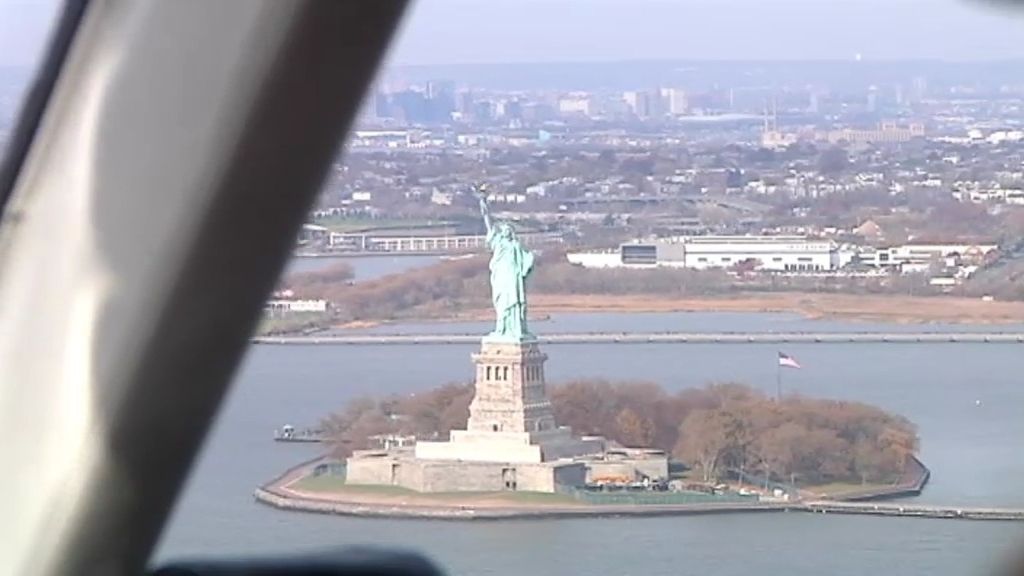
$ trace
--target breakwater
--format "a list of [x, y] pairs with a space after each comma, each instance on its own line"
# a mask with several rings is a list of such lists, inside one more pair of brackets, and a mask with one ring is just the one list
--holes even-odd
[[[909, 343], [954, 344], [963, 343], [1024, 344], [1024, 333], [996, 332], [669, 332], [647, 333], [603, 333], [576, 333], [546, 334], [537, 338], [540, 343], [549, 345], [594, 343], [601, 344], [709, 344], [792, 343]], [[480, 343], [480, 334], [355, 334], [321, 333], [305, 335], [255, 337], [253, 343], [268, 345], [407, 345], [411, 344], [440, 345], [462, 345]]]

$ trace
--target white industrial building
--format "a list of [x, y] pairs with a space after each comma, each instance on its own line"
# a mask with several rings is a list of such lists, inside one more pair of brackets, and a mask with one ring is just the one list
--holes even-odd
[[696, 269], [730, 268], [742, 263], [751, 264], [754, 269], [781, 272], [816, 272], [836, 270], [846, 264], [837, 245], [833, 241], [810, 239], [804, 236], [781, 236], [696, 236], [633, 242], [621, 245], [618, 252], [597, 252], [568, 254], [569, 261], [587, 267], [654, 267], [663, 266]]
[[990, 253], [998, 249], [998, 245], [994, 244], [911, 244], [866, 250], [859, 256], [860, 261], [867, 265], [880, 268], [889, 267], [898, 267], [905, 271], [914, 271], [914, 264], [926, 265], [938, 262], [948, 267], [956, 266], [961, 263], [976, 264], [983, 263]]
[[329, 306], [327, 301], [322, 299], [273, 299], [266, 302], [265, 306], [265, 310], [269, 312], [326, 312]]

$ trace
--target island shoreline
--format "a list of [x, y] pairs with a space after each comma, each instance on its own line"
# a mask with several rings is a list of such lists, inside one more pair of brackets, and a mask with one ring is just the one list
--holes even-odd
[[931, 475], [930, 470], [914, 456], [913, 463], [916, 472], [900, 484], [863, 492], [801, 500], [739, 503], [735, 502], [656, 505], [595, 505], [583, 504], [535, 505], [525, 504], [496, 506], [482, 504], [469, 495], [464, 502], [447, 504], [415, 504], [384, 501], [372, 498], [320, 496], [293, 490], [289, 486], [311, 474], [328, 460], [324, 455], [292, 467], [254, 491], [255, 502], [281, 510], [364, 518], [417, 520], [488, 521], [542, 519], [680, 516], [727, 514], [797, 512], [816, 514], [846, 514], [912, 518], [1015, 521], [1024, 520], [1024, 510], [991, 508], [967, 508], [896, 503], [882, 504], [878, 501], [917, 496], [922, 492]]

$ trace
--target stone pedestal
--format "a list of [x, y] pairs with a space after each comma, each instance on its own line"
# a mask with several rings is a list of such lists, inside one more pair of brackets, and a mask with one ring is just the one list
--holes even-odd
[[548, 359], [535, 340], [515, 343], [491, 342], [484, 340], [479, 353], [472, 355], [476, 366], [475, 395], [469, 409], [470, 413], [467, 429], [472, 432], [534, 432], [556, 429], [551, 403], [547, 399], [544, 376], [544, 362]]
[[596, 473], [656, 477], [667, 476], [667, 458], [660, 451], [656, 457], [630, 458], [625, 448], [613, 456], [605, 453], [602, 439], [580, 440], [573, 437], [570, 428], [557, 426], [545, 389], [544, 364], [547, 358], [534, 339], [510, 341], [487, 336], [473, 359], [476, 369], [475, 393], [466, 430], [451, 430], [449, 441], [439, 442], [418, 441], [413, 451], [408, 449], [359, 451], [347, 460], [347, 484], [394, 485], [422, 492], [485, 492], [514, 490], [554, 492], [564, 487], [584, 487], [592, 465]]
[[551, 405], [546, 394], [543, 365], [547, 358], [535, 340], [509, 341], [484, 339], [480, 352], [472, 355], [476, 368], [475, 395], [471, 404], [467, 430], [452, 430], [449, 442], [418, 442], [415, 451], [416, 458], [435, 460], [457, 460], [477, 462], [505, 462], [538, 463], [600, 452], [599, 445], [574, 439], [569, 428], [556, 426]]

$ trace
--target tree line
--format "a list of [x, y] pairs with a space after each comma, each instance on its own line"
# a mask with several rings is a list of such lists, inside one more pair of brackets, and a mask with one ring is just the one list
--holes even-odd
[[[891, 293], [923, 295], [937, 293], [922, 276], [902, 276], [871, 278], [828, 278], [748, 274], [739, 267], [733, 270], [694, 270], [673, 268], [637, 269], [588, 269], [568, 263], [563, 252], [547, 252], [541, 256], [529, 281], [529, 291], [534, 294], [585, 295], [647, 295], [677, 297], [719, 296], [740, 292], [771, 292], [788, 291], [826, 293], [879, 294]], [[284, 284], [302, 298], [325, 298], [331, 303], [335, 322], [396, 320], [406, 318], [451, 317], [470, 310], [486, 309], [489, 305], [490, 291], [486, 255], [460, 260], [439, 262], [434, 265], [364, 282], [352, 282], [350, 269], [343, 265], [335, 269], [291, 275]]]
[[[862, 403], [792, 396], [777, 401], [748, 386], [730, 383], [669, 393], [656, 383], [583, 379], [549, 387], [549, 394], [558, 424], [569, 426], [579, 435], [600, 435], [628, 447], [651, 447], [662, 449], [694, 471], [703, 481], [713, 482], [739, 471], [764, 475], [778, 481], [811, 484], [846, 482], [882, 483], [896, 481], [904, 470], [905, 460], [919, 449], [916, 427], [905, 418]], [[325, 418], [322, 424], [337, 456], [346, 456], [353, 450], [374, 447], [373, 436], [383, 434], [413, 435], [418, 439], [446, 439], [450, 430], [465, 428], [474, 388], [468, 384], [449, 384], [420, 394], [379, 399], [364, 398], [353, 400], [340, 411]]]
[[462, 260], [442, 261], [432, 266], [416, 269], [363, 282], [341, 282], [327, 278], [328, 273], [310, 272], [286, 278], [286, 285], [301, 297], [327, 299], [332, 305], [336, 321], [343, 322], [366, 320], [392, 320], [412, 315], [425, 316], [451, 315], [467, 308], [484, 307], [490, 299], [487, 275], [487, 259], [483, 256]]

